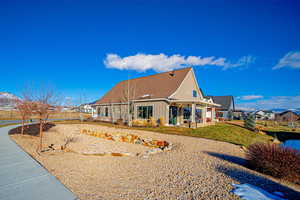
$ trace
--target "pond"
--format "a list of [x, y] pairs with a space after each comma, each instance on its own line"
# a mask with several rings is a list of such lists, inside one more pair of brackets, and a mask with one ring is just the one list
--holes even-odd
[[282, 144], [283, 146], [288, 147], [299, 150], [300, 152], [300, 140], [287, 140], [283, 143]]

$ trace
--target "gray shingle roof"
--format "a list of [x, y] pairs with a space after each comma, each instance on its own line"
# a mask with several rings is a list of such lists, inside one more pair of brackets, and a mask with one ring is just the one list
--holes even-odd
[[206, 96], [212, 98], [214, 103], [219, 104], [222, 106], [218, 109], [225, 110], [229, 110], [232, 102], [233, 104], [233, 111], [234, 109], [234, 101], [233, 96]]

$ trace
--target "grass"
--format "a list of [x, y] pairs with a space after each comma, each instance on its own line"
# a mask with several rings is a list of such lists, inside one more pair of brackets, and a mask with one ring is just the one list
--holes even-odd
[[[256, 133], [242, 127], [230, 124], [224, 123], [219, 123], [215, 125], [208, 126], [195, 129], [191, 129], [182, 127], [166, 127], [168, 126], [162, 127], [130, 127], [115, 125], [109, 123], [95, 122], [82, 122], [83, 124], [102, 125], [111, 127], [122, 128], [130, 129], [141, 130], [156, 132], [166, 134], [187, 136], [203, 138], [226, 142], [239, 145], [245, 146], [247, 147], [252, 144], [258, 142], [267, 142], [272, 141], [273, 137]], [[81, 121], [64, 121], [62, 122], [54, 122], [57, 124], [77, 124]]]

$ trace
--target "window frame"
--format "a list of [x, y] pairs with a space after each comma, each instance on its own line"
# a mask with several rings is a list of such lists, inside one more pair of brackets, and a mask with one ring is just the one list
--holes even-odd
[[197, 90], [193, 90], [192, 92], [192, 96], [195, 98], [199, 97], [198, 96], [198, 94]]
[[147, 106], [141, 105], [139, 106], [137, 106], [137, 118], [140, 119], [151, 119], [149, 118], [153, 117], [154, 109], [153, 110], [154, 106], [152, 105]]

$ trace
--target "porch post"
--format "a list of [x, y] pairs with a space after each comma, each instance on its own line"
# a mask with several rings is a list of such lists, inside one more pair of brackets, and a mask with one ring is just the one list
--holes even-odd
[[166, 110], [165, 123], [167, 125], [169, 125], [169, 104], [166, 105]]
[[194, 102], [192, 105], [192, 111], [191, 122], [194, 123], [195, 123], [195, 117], [196, 107]]
[[203, 124], [204, 124], [208, 123], [206, 122], [207, 112], [207, 105], [205, 105], [202, 110], [203, 111], [202, 114], [203, 120]]

